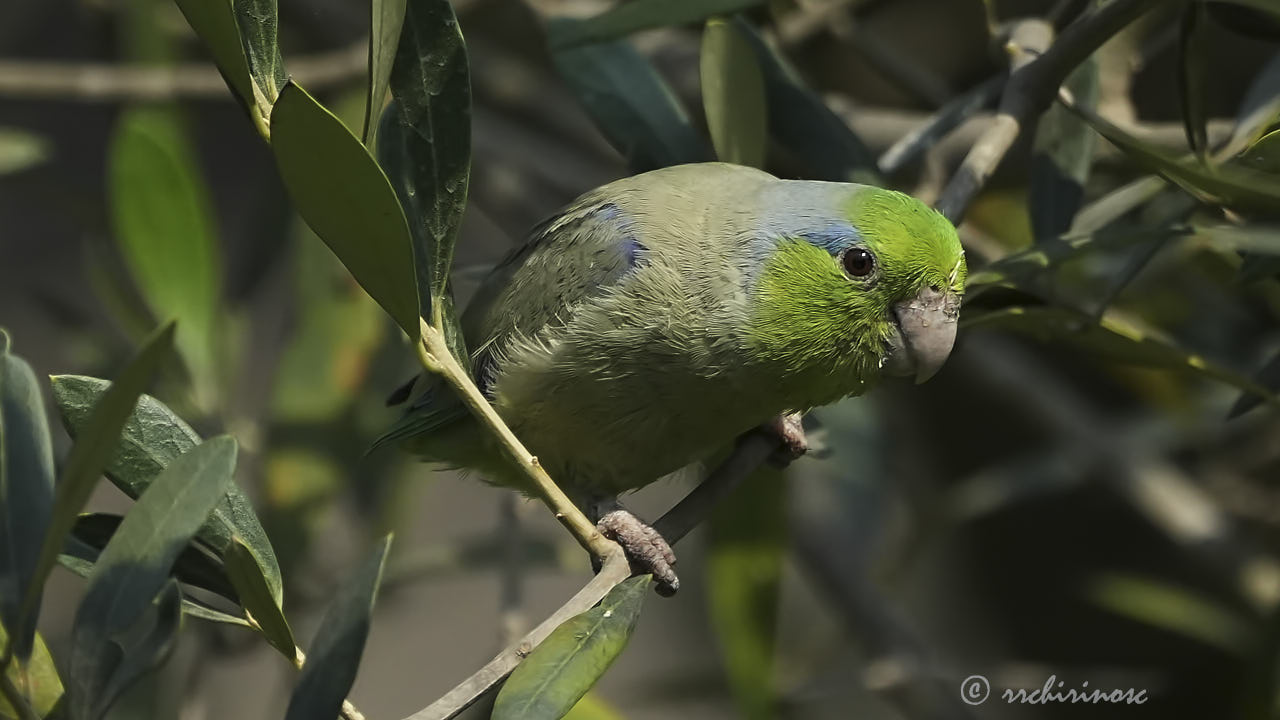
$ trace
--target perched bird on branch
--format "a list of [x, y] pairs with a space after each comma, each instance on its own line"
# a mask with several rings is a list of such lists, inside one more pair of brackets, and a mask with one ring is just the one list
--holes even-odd
[[[658, 534], [616, 506], [616, 497], [697, 461], [759, 424], [787, 427], [777, 418], [863, 392], [883, 375], [910, 376], [921, 382], [936, 373], [952, 349], [967, 268], [955, 229], [945, 218], [906, 194], [857, 184], [781, 180], [757, 170], [717, 162], [671, 167], [620, 180], [587, 193], [541, 225], [489, 274], [461, 318], [476, 383], [499, 414], [560, 485], [638, 562], [652, 571], [661, 593], [678, 588], [671, 550]], [[429, 377], [400, 420], [378, 443], [394, 441], [428, 461], [476, 471], [490, 482], [530, 492], [523, 475], [512, 467], [454, 394]]]

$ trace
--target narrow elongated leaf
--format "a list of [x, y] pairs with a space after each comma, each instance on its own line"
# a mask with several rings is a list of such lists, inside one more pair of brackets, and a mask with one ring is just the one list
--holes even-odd
[[1178, 74], [1183, 121], [1189, 146], [1203, 164], [1207, 161], [1208, 153], [1207, 123], [1208, 119], [1207, 102], [1205, 97], [1208, 74], [1207, 40], [1205, 27], [1207, 10], [1205, 2], [1192, 2], [1184, 4], [1179, 36], [1179, 57]]
[[625, 647], [634, 629], [652, 578], [646, 575], [626, 580], [619, 584], [595, 607], [570, 619], [554, 630], [512, 673], [499, 693], [491, 716], [492, 720], [553, 720], [563, 717], [594, 685]]
[[[609, 142], [626, 158], [632, 170], [638, 172], [684, 163], [699, 162], [711, 159], [710, 152], [690, 123], [688, 116], [673, 92], [645, 58], [625, 41], [555, 50], [553, 57], [557, 68]], [[552, 37], [573, 27], [573, 20], [552, 22], [549, 27]]]
[[750, 24], [739, 17], [734, 19], [734, 25], [751, 45], [762, 72], [765, 88], [767, 123], [769, 135], [807, 169], [807, 177], [811, 179], [845, 182], [854, 181], [878, 183], [873, 155], [852, 129], [831, 110], [819, 96], [806, 86], [801, 78], [780, 53], [770, 46]]
[[[146, 394], [138, 398], [132, 413], [125, 422], [119, 441], [106, 467], [106, 473], [115, 485], [132, 498], [138, 498], [158, 475], [177, 458], [199, 444], [201, 439], [186, 423], [161, 402]], [[225, 554], [236, 536], [252, 548], [277, 604], [282, 604], [283, 584], [275, 553], [249, 499], [234, 482], [198, 534], [198, 538], [219, 554]], [[84, 376], [64, 375], [52, 377], [53, 395], [69, 434], [76, 439], [84, 432], [94, 410], [112, 386], [108, 381]]]
[[377, 121], [381, 114], [388, 90], [392, 68], [396, 56], [406, 12], [406, 0], [371, 0], [371, 25], [368, 67], [368, 91], [363, 133], [364, 145], [373, 150], [376, 146]]
[[392, 536], [388, 534], [377, 546], [372, 554], [348, 581], [338, 590], [326, 611], [303, 668], [299, 682], [291, 697], [285, 720], [312, 720], [337, 717], [356, 676], [371, 621], [371, 616]]
[[261, 570], [262, 563], [254, 554], [252, 549], [238, 538], [235, 538], [225, 557], [227, 574], [235, 588], [241, 604], [268, 642], [292, 662], [296, 659], [296, 645], [290, 628]]
[[[248, 620], [243, 617], [226, 612], [195, 598], [183, 596], [181, 606], [182, 612], [187, 615], [209, 621], [242, 626], [247, 628], [251, 626]], [[59, 565], [82, 578], [88, 578], [92, 571], [99, 552], [82, 544], [77, 543], [67, 548], [69, 553], [58, 556]], [[179, 566], [175, 564], [175, 573], [180, 573]], [[178, 564], [182, 562], [180, 557]]]
[[1034, 274], [1052, 269], [1064, 262], [1090, 252], [1121, 248], [1146, 241], [1190, 235], [1194, 232], [1191, 228], [1179, 225], [1160, 228], [1143, 229], [1129, 228], [1104, 229], [1085, 233], [1072, 233], [1009, 255], [972, 274], [966, 281], [966, 287], [972, 291], [987, 285], [1011, 284], [1016, 286], [1020, 281]]
[[1102, 360], [1175, 371], [1209, 378], [1257, 395], [1270, 404], [1280, 404], [1280, 399], [1264, 386], [1247, 377], [1177, 347], [1112, 314], [1096, 319], [1069, 309], [1056, 307], [1013, 307], [978, 315], [971, 314], [960, 323], [966, 328], [992, 328], [1016, 331], [1046, 342], [1059, 342], [1071, 345]]
[[101, 402], [84, 423], [84, 430], [71, 449], [55, 491], [53, 510], [40, 548], [40, 555], [28, 585], [23, 590], [20, 623], [13, 632], [20, 637], [35, 622], [42, 586], [53, 568], [78, 515], [87, 501], [117, 442], [131, 409], [172, 348], [174, 325], [170, 323], [155, 331], [104, 395]]
[[[8, 678], [28, 702], [32, 709], [41, 717], [47, 716], [57, 703], [63, 692], [62, 682], [48, 649], [42, 637], [37, 633], [33, 637], [32, 649], [25, 660], [14, 659], [6, 670]], [[4, 697], [0, 695], [0, 718], [18, 718], [17, 714]], [[0, 624], [0, 647], [6, 646], [9, 640], [4, 627]]]
[[271, 115], [272, 145], [279, 171], [300, 215], [346, 266], [356, 280], [412, 338], [418, 335], [418, 303], [409, 227], [390, 182], [366, 149], [341, 121], [292, 81], [283, 89]]
[[1280, 118], [1280, 53], [1277, 53], [1256, 75], [1240, 105], [1231, 137], [1220, 152], [1219, 157], [1231, 158], [1252, 145]]
[[441, 319], [457, 233], [466, 203], [470, 173], [471, 133], [471, 102], [468, 57], [460, 29], [449, 0], [416, 0], [408, 5], [390, 81], [391, 91], [395, 101], [388, 109], [388, 123], [393, 127], [394, 139], [379, 156], [408, 218], [412, 235], [421, 314], [437, 327], [443, 327]]
[[[49, 525], [54, 495], [54, 467], [51, 442], [41, 389], [31, 368], [23, 359], [10, 353], [8, 336], [0, 333], [0, 538], [5, 539], [0, 549], [0, 625], [15, 629], [12, 639], [14, 653], [22, 661], [30, 657], [35, 630], [34, 623], [22, 623], [24, 596], [32, 586], [38, 571], [40, 547]], [[42, 590], [34, 588], [37, 604]]]
[[916, 160], [957, 127], [977, 113], [992, 106], [999, 97], [1008, 79], [1007, 74], [1000, 74], [951, 100], [940, 108], [918, 127], [900, 138], [879, 157], [877, 164], [879, 171], [886, 175], [892, 175]]
[[[1261, 385], [1274, 393], [1280, 392], [1280, 353], [1278, 353], [1256, 374], [1256, 381]], [[1258, 395], [1243, 391], [1228, 413], [1228, 418], [1235, 418], [1262, 404], [1262, 399]]]
[[50, 153], [50, 145], [43, 137], [26, 131], [10, 128], [0, 128], [0, 176], [22, 171], [45, 161]]
[[74, 719], [100, 718], [120, 692], [165, 655], [180, 618], [180, 593], [170, 575], [175, 560], [225, 493], [235, 468], [236, 442], [226, 435], [205, 442], [174, 460], [156, 479], [134, 505], [93, 567], [85, 597], [77, 612], [72, 631], [70, 707]]
[[270, 105], [260, 105], [255, 97], [249, 66], [241, 40], [235, 12], [229, 0], [175, 0], [178, 6], [195, 32], [209, 49], [224, 79], [244, 106], [258, 116], [263, 126], [269, 114]]
[[766, 720], [777, 716], [777, 692], [774, 680], [774, 659], [785, 537], [785, 479], [782, 472], [771, 468], [762, 468], [754, 473], [728, 498], [717, 507], [711, 518], [707, 567], [709, 615], [731, 690], [740, 715], [749, 720]]
[[[1030, 172], [1029, 203], [1033, 232], [1037, 243], [1045, 242], [1067, 231], [1071, 226], [1084, 198], [1084, 188], [1092, 162], [1097, 137], [1088, 124], [1061, 105], [1053, 105], [1042, 115], [1037, 126]], [[1099, 67], [1096, 57], [1092, 56], [1071, 73], [1064, 84], [1071, 92], [1078, 106], [1090, 109], [1096, 108], [1099, 95]]]
[[1163, 150], [1135, 138], [1090, 110], [1076, 106], [1072, 106], [1090, 125], [1125, 154], [1196, 196], [1206, 201], [1231, 207], [1273, 210], [1280, 202], [1280, 178], [1265, 173], [1234, 165], [1225, 165], [1211, 168], [1194, 161], [1173, 157]]
[[553, 49], [562, 49], [585, 44], [613, 40], [640, 30], [697, 22], [719, 15], [728, 15], [762, 4], [763, 0], [646, 0], [621, 4], [599, 15], [577, 23], [551, 35]]
[[114, 233], [131, 275], [154, 317], [159, 319], [174, 318], [178, 323], [177, 346], [195, 379], [197, 399], [205, 406], [214, 400], [214, 334], [217, 321], [221, 281], [220, 261], [210, 199], [175, 110], [150, 106], [127, 111], [120, 120], [111, 141], [109, 182]]
[[287, 79], [278, 43], [278, 17], [276, 0], [232, 0], [235, 12], [236, 21], [252, 81], [256, 85], [259, 96], [257, 101], [261, 107], [270, 107], [276, 100]]
[[720, 18], [707, 20], [702, 40], [700, 69], [703, 103], [711, 136], [718, 157], [721, 161], [760, 168], [764, 165], [766, 130], [766, 112], [763, 77], [756, 53], [738, 25]]
[[1200, 641], [1230, 653], [1243, 653], [1256, 636], [1256, 631], [1247, 616], [1237, 614], [1228, 606], [1189, 588], [1178, 587], [1161, 580], [1128, 575], [1103, 575], [1094, 579], [1087, 588], [1087, 596], [1097, 605], [1114, 613]]

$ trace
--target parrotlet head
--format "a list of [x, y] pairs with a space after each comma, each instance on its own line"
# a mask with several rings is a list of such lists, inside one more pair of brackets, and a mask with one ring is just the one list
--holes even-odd
[[765, 231], [759, 250], [760, 266], [756, 280], [751, 336], [759, 351], [797, 373], [828, 377], [835, 387], [815, 391], [816, 396], [848, 394], [843, 385], [860, 385], [882, 373], [912, 377], [922, 383], [940, 370], [955, 341], [959, 308], [966, 277], [965, 257], [955, 229], [943, 216], [906, 194], [868, 186], [783, 180], [765, 195]]

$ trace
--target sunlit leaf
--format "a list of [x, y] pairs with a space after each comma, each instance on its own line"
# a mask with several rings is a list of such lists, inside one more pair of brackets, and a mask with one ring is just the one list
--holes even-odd
[[623, 715], [614, 708], [606, 703], [594, 693], [589, 692], [576, 703], [564, 717], [564, 720], [624, 720]]
[[563, 49], [578, 45], [613, 40], [640, 30], [702, 21], [711, 16], [728, 15], [761, 4], [764, 0], [645, 0], [641, 2], [622, 3], [601, 14], [586, 20], [563, 26], [551, 34], [551, 42], [554, 50]]
[[228, 578], [235, 587], [240, 603], [268, 642], [292, 662], [296, 659], [296, 645], [289, 625], [261, 570], [262, 563], [249, 546], [236, 537], [224, 557]]
[[1280, 119], [1280, 53], [1277, 53], [1255, 76], [1238, 110], [1234, 127], [1230, 138], [1220, 153], [1221, 157], [1232, 157], [1256, 142], [1272, 126]]
[[733, 696], [741, 716], [750, 720], [766, 720], [777, 716], [777, 691], [774, 681], [778, 610], [786, 532], [785, 478], [779, 470], [763, 468], [754, 473], [731, 495], [716, 508], [711, 518], [707, 565], [709, 614]]
[[625, 647], [634, 629], [651, 581], [650, 575], [623, 580], [595, 607], [568, 620], [553, 631], [512, 673], [499, 693], [491, 716], [492, 720], [551, 719], [563, 717], [594, 685]]
[[[709, 150], [691, 125], [687, 114], [672, 91], [645, 58], [626, 42], [612, 42], [557, 50], [553, 56], [558, 70], [607, 139], [627, 160], [633, 171], [640, 172], [668, 166], [712, 159]], [[561, 20], [550, 23], [549, 30], [553, 38], [560, 32], [570, 32], [574, 21]]]
[[[32, 649], [28, 652], [26, 660], [14, 659], [5, 671], [9, 679], [39, 717], [47, 717], [63, 694], [63, 685], [52, 657], [42, 637], [37, 633], [33, 637]], [[18, 718], [17, 714], [4, 697], [0, 694], [0, 718]], [[0, 625], [0, 647], [6, 647], [8, 640], [4, 627]]]
[[235, 468], [236, 442], [226, 436], [210, 439], [174, 460], [157, 478], [131, 509], [94, 566], [85, 596], [73, 622], [70, 682], [70, 710], [76, 719], [94, 720], [103, 716], [117, 695], [166, 654], [180, 619], [180, 593], [169, 573], [174, 562], [225, 493]]
[[302, 218], [333, 251], [362, 286], [412, 338], [418, 335], [418, 303], [409, 230], [404, 213], [386, 176], [359, 140], [333, 115], [293, 82], [284, 87], [271, 115], [272, 147], [281, 176]]
[[148, 107], [128, 110], [120, 119], [110, 145], [109, 185], [114, 233], [132, 278], [155, 318], [178, 320], [177, 347], [195, 379], [197, 400], [206, 407], [214, 401], [214, 335], [218, 318], [222, 278], [217, 236], [209, 194], [176, 112], [172, 108]]
[[364, 121], [363, 140], [367, 148], [375, 148], [378, 122], [385, 101], [406, 11], [406, 0], [371, 0], [371, 23], [366, 106]]
[[0, 176], [20, 172], [45, 161], [50, 153], [50, 143], [44, 138], [28, 131], [11, 128], [0, 128]]
[[296, 687], [290, 700], [285, 720], [312, 720], [337, 717], [343, 703], [355, 679], [371, 621], [371, 617], [387, 554], [392, 539], [389, 534], [380, 542], [366, 561], [336, 592], [325, 613]]
[[721, 161], [759, 168], [764, 165], [766, 130], [766, 111], [763, 79], [759, 62], [750, 42], [737, 24], [720, 18], [713, 18], [707, 21], [702, 39], [700, 69], [703, 105], [716, 154]]
[[[1084, 188], [1092, 163], [1097, 136], [1087, 124], [1064, 107], [1054, 104], [1042, 115], [1037, 125], [1031, 164], [1028, 200], [1033, 233], [1038, 244], [1059, 236], [1070, 228], [1084, 198]], [[1064, 85], [1072, 94], [1077, 105], [1091, 109], [1096, 107], [1099, 95], [1099, 65], [1096, 57], [1091, 56], [1068, 76]]]
[[[177, 458], [199, 444], [201, 439], [186, 423], [161, 402], [146, 394], [139, 396], [132, 412], [126, 420], [105, 470], [112, 482], [130, 497], [137, 499], [158, 475]], [[274, 551], [247, 495], [234, 482], [197, 536], [218, 554], [225, 553], [234, 537], [239, 537], [253, 549], [255, 557], [262, 561], [262, 570], [278, 603], [282, 600], [283, 584]], [[83, 433], [96, 407], [113, 385], [104, 380], [83, 376], [63, 375], [52, 377], [53, 395], [69, 434], [77, 438]]]
[[54, 466], [52, 447], [40, 384], [28, 363], [10, 352], [8, 335], [0, 331], [0, 536], [4, 541], [0, 548], [0, 625], [14, 629], [13, 650], [17, 657], [24, 660], [30, 657], [35, 630], [34, 622], [22, 623], [24, 594], [34, 592], [38, 603], [40, 588], [29, 590], [37, 576], [40, 548], [50, 522], [54, 495]]
[[1103, 575], [1094, 579], [1086, 589], [1088, 597], [1096, 604], [1112, 612], [1151, 626], [1158, 627], [1207, 644], [1230, 653], [1242, 653], [1249, 647], [1255, 634], [1253, 627], [1246, 617], [1236, 613], [1222, 603], [1206, 597], [1192, 589], [1175, 586], [1163, 581], [1127, 575]]
[[274, 103], [287, 78], [278, 44], [278, 17], [276, 0], [232, 0], [237, 24], [252, 80], [261, 96], [259, 103], [266, 108]]

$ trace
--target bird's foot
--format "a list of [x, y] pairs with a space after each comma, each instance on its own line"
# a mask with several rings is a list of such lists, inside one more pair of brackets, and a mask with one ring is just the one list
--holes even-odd
[[641, 521], [628, 511], [620, 509], [604, 514], [597, 523], [597, 529], [606, 537], [618, 543], [623, 549], [634, 567], [652, 574], [658, 594], [668, 598], [679, 589], [679, 580], [673, 568], [677, 558], [667, 541], [655, 530]]
[[802, 415], [798, 413], [790, 413], [777, 416], [764, 426], [767, 431], [774, 435], [783, 443], [769, 460], [777, 466], [784, 467], [794, 460], [804, 455], [809, 449], [809, 444], [802, 423]]

